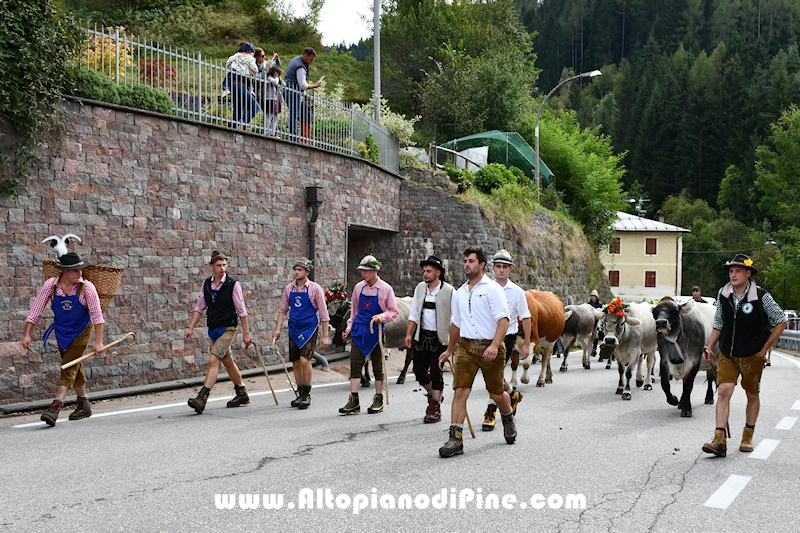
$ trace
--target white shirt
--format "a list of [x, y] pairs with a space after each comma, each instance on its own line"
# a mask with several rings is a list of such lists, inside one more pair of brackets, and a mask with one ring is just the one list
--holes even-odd
[[516, 284], [510, 280], [506, 280], [506, 285], [502, 286], [506, 297], [509, 314], [509, 325], [507, 335], [516, 334], [519, 330], [518, 319], [521, 320], [531, 317], [524, 291]]
[[[422, 312], [421, 323], [422, 329], [429, 331], [437, 331], [436, 317], [436, 313], [435, 309], [429, 309], [423, 308]], [[441, 280], [433, 291], [430, 291], [426, 283], [426, 295], [424, 301], [427, 302], [433, 302], [435, 303], [437, 295], [442, 285]], [[410, 312], [410, 316], [412, 321], [419, 315], [419, 311], [416, 298], [413, 301]]]
[[451, 304], [452, 312], [451, 322], [460, 330], [460, 336], [468, 339], [492, 340], [496, 333], [498, 321], [509, 316], [507, 303], [504, 291], [499, 285], [484, 274], [479, 282], [470, 291], [468, 282], [464, 283], [458, 290], [454, 292]]

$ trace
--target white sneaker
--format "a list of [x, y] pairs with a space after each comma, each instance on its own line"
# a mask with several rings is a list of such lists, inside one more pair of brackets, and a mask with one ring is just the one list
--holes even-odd
[[220, 98], [225, 98], [231, 94], [231, 91], [227, 89], [225, 89], [220, 96]]

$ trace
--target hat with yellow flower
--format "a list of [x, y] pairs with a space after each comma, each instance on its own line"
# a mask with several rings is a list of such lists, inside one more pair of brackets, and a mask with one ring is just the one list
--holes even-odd
[[730, 266], [739, 266], [744, 267], [749, 269], [752, 275], [756, 275], [758, 273], [758, 269], [753, 266], [753, 260], [748, 256], [744, 254], [737, 254], [732, 260], [728, 261], [722, 266], [725, 270], [729, 270]]

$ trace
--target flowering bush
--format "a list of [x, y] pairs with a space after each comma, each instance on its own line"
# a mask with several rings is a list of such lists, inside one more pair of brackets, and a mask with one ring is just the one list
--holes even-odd
[[177, 86], [179, 81], [176, 69], [163, 58], [156, 59], [140, 60], [139, 65], [139, 74], [140, 78], [143, 82], [155, 87], [170, 86]]
[[[81, 59], [81, 65], [102, 72], [115, 79], [118, 64], [120, 77], [124, 77], [126, 68], [132, 65], [132, 47], [128, 41], [134, 37], [125, 33], [125, 28], [121, 25], [118, 29], [120, 34], [119, 49], [119, 56], [118, 58], [115, 38], [96, 35], [88, 37], [82, 48]], [[115, 33], [115, 28], [111, 27], [105, 29], [111, 35]]]
[[331, 286], [326, 289], [325, 294], [326, 302], [331, 302], [339, 300], [346, 301], [350, 296], [345, 283], [339, 283], [336, 280]]
[[625, 312], [628, 308], [628, 305], [623, 303], [620, 297], [614, 299], [606, 305], [604, 311], [610, 315], [614, 315], [621, 318], [625, 316]]

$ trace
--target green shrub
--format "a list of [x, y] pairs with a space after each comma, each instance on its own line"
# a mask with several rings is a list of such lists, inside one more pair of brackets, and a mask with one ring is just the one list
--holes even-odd
[[173, 114], [173, 101], [168, 95], [145, 85], [123, 85], [116, 88], [119, 95], [119, 104], [136, 109], [140, 109], [152, 111], [164, 114]]
[[492, 190], [496, 189], [504, 185], [518, 183], [517, 175], [502, 164], [496, 163], [492, 163], [485, 166], [475, 174], [474, 186], [480, 191], [486, 194], [490, 194]]
[[443, 169], [453, 183], [460, 184], [465, 183], [472, 184], [475, 176], [472, 172], [467, 169], [459, 169], [449, 163], [445, 163]]
[[118, 91], [118, 85], [108, 76], [101, 72], [84, 68], [73, 69], [72, 75], [73, 83], [71, 94], [80, 97], [115, 104], [120, 104], [120, 99]]
[[364, 158], [374, 163], [379, 164], [380, 162], [380, 148], [371, 135], [366, 135], [366, 143], [359, 143], [358, 148], [359, 154]]

